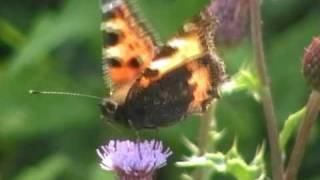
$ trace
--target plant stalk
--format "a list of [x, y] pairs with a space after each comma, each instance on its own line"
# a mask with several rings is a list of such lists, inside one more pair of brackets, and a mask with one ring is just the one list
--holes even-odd
[[319, 113], [320, 103], [320, 93], [314, 90], [313, 90], [309, 98], [306, 109], [306, 113], [304, 118], [300, 126], [291, 155], [289, 161], [286, 171], [286, 180], [295, 180], [300, 166], [303, 158], [306, 146], [307, 140], [312, 129], [312, 128], [315, 124], [317, 117]]
[[[206, 113], [202, 116], [198, 133], [198, 139], [197, 139], [199, 150], [199, 154], [200, 156], [207, 152], [209, 147], [210, 137], [210, 131], [214, 129], [215, 127], [215, 119], [214, 114], [213, 116], [216, 106], [216, 102], [213, 102], [210, 106]], [[193, 179], [200, 180], [204, 180], [208, 174], [208, 173], [205, 169], [201, 168], [198, 168], [193, 174]]]
[[280, 151], [278, 139], [279, 135], [276, 116], [275, 115], [270, 87], [270, 84], [265, 61], [264, 50], [262, 38], [262, 29], [261, 24], [262, 22], [260, 9], [259, 0], [250, 0], [251, 31], [252, 39], [253, 44], [256, 57], [256, 63], [258, 75], [261, 83], [261, 96], [265, 117], [266, 121], [266, 125], [269, 143], [271, 150], [271, 156], [272, 174], [273, 180], [283, 180], [283, 165], [281, 155], [281, 151]]

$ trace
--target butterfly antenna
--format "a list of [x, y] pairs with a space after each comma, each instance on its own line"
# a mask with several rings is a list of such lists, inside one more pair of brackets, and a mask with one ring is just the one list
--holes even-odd
[[53, 91], [43, 91], [29, 90], [29, 94], [36, 95], [62, 95], [71, 96], [84, 97], [94, 99], [101, 100], [102, 98], [97, 96], [84, 94], [78, 93], [67, 92]]

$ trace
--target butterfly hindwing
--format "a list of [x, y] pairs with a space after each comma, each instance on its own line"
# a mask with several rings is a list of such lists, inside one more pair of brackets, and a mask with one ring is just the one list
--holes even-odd
[[201, 113], [205, 111], [213, 99], [218, 97], [218, 90], [217, 88], [220, 82], [214, 82], [215, 76], [220, 76], [221, 64], [217, 62], [209, 54], [205, 54], [197, 58], [163, 75], [160, 79], [152, 81], [148, 86], [141, 85], [139, 79], [131, 88], [128, 94], [125, 105], [121, 107], [124, 115], [131, 120], [134, 127], [138, 129], [143, 128], [153, 128], [170, 125], [181, 120], [191, 113]]

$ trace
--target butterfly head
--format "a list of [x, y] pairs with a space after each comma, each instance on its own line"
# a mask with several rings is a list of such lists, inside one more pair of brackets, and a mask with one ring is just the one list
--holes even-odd
[[103, 119], [113, 123], [114, 122], [127, 126], [129, 125], [127, 119], [126, 121], [125, 109], [124, 111], [125, 106], [122, 104], [120, 104], [114, 100], [108, 97], [107, 97], [103, 99], [100, 105], [100, 108], [102, 113]]
[[119, 108], [119, 107], [118, 103], [114, 101], [109, 98], [104, 98], [101, 103], [100, 106], [102, 113], [103, 117], [108, 120], [114, 121], [114, 120], [116, 117], [117, 112]]

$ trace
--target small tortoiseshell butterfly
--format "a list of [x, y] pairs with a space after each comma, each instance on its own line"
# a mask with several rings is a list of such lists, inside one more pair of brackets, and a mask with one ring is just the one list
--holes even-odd
[[113, 0], [111, 1], [105, 1], [102, 6], [103, 20], [101, 27], [103, 34], [103, 71], [106, 83], [110, 90], [110, 94], [104, 98], [101, 104], [101, 108], [103, 115], [107, 120], [111, 120], [127, 126], [132, 126], [136, 129], [161, 127], [170, 125], [183, 119], [188, 115], [194, 113], [201, 113], [205, 111], [212, 100], [218, 97], [218, 88], [224, 78], [224, 65], [216, 54], [214, 44], [214, 31], [215, 21], [214, 17], [205, 10], [197, 17], [183, 26], [179, 32], [165, 43], [161, 44], [156, 35], [150, 31], [146, 24], [141, 21], [136, 12], [136, 7], [131, 0]]

